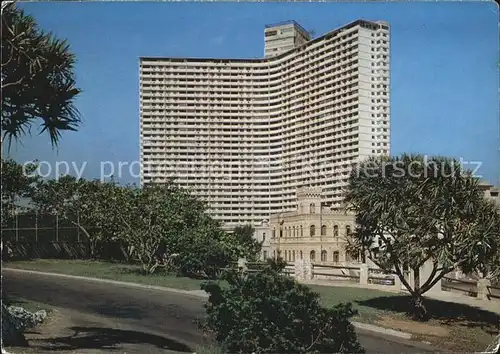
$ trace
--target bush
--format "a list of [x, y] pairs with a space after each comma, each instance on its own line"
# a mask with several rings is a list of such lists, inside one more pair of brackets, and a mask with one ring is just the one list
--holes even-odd
[[318, 294], [283, 274], [284, 263], [270, 260], [267, 266], [260, 272], [249, 274], [229, 270], [223, 277], [230, 285], [224, 288], [213, 282], [204, 282], [201, 288], [210, 294], [209, 299], [205, 306], [207, 315], [201, 327], [212, 334], [217, 342], [224, 348], [225, 352], [254, 353], [286, 352], [291, 353], [364, 353], [363, 349], [358, 342], [354, 328], [348, 319], [357, 313], [348, 302], [328, 309], [320, 306]]

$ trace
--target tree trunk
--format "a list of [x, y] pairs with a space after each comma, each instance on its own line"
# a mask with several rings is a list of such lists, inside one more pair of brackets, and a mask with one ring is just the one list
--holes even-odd
[[420, 321], [425, 321], [429, 320], [429, 317], [427, 309], [426, 309], [422, 295], [418, 292], [413, 294], [412, 295], [410, 310], [409, 309], [408, 314], [413, 320]]
[[20, 331], [16, 329], [12, 319], [12, 316], [9, 311], [6, 305], [2, 301], [2, 309], [1, 313], [2, 319], [2, 346], [26, 346], [28, 345], [27, 341], [24, 336]]

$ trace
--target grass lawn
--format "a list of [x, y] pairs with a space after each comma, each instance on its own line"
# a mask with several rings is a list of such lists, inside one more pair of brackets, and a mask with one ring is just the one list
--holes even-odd
[[[359, 312], [354, 320], [412, 333], [416, 339], [430, 342], [437, 348], [455, 351], [479, 352], [485, 349], [493, 340], [500, 330], [500, 316], [495, 314], [465, 305], [427, 299], [425, 303], [432, 316], [431, 320], [425, 323], [417, 323], [406, 318], [405, 313], [408, 308], [410, 299], [405, 295], [374, 290], [350, 287], [341, 287], [310, 285], [312, 289], [320, 294], [322, 303], [326, 306], [330, 306], [344, 302], [351, 302]], [[136, 266], [92, 261], [58, 260], [36, 260], [34, 261], [20, 261], [4, 263], [5, 267], [17, 268], [117, 280], [189, 290], [199, 290], [202, 281], [188, 278], [162, 274], [148, 276], [139, 273], [140, 268]]]
[[350, 301], [359, 313], [353, 320], [372, 324], [414, 334], [412, 339], [429, 342], [436, 348], [448, 351], [459, 352], [480, 352], [493, 342], [494, 338], [500, 333], [500, 315], [466, 305], [431, 299], [426, 299], [425, 304], [432, 317], [428, 322], [422, 323], [413, 321], [406, 317], [406, 312], [409, 307], [410, 299], [408, 295], [359, 288], [315, 286], [311, 285], [312, 289], [320, 294], [323, 304], [327, 306]]
[[118, 281], [131, 282], [150, 285], [169, 287], [187, 290], [199, 290], [201, 281], [199, 280], [163, 274], [147, 275], [142, 274], [139, 266], [95, 261], [81, 260], [63, 260], [41, 259], [39, 260], [5, 262], [4, 267], [24, 269], [72, 275], [109, 279]]

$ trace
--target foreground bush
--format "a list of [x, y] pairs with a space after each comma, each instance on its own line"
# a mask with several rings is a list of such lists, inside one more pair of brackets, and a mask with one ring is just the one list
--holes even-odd
[[354, 328], [348, 319], [357, 313], [350, 304], [341, 304], [332, 308], [323, 308], [319, 302], [319, 295], [305, 286], [282, 274], [284, 263], [278, 262], [270, 261], [263, 271], [251, 274], [245, 274], [235, 271], [228, 272], [222, 277], [230, 284], [226, 289], [213, 282], [205, 282], [201, 288], [210, 294], [209, 299], [205, 305], [207, 316], [202, 326], [224, 348], [225, 352], [238, 353], [311, 353], [315, 352], [326, 353], [360, 353], [364, 352], [357, 339]]

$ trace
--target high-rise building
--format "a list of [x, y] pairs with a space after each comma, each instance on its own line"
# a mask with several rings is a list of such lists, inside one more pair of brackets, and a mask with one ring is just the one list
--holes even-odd
[[320, 187], [322, 191], [322, 204], [333, 209], [339, 208], [352, 164], [373, 154], [389, 154], [390, 140], [389, 75], [389, 27], [387, 22], [358, 20], [312, 40], [307, 32], [294, 21], [265, 27], [265, 59], [140, 58], [140, 140], [141, 184], [162, 183], [171, 178], [208, 202], [210, 213], [229, 227], [246, 222], [258, 223], [276, 213], [296, 210], [296, 191], [303, 187]]

